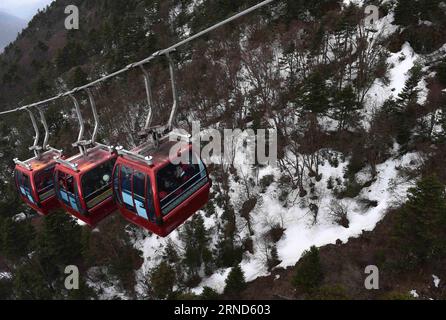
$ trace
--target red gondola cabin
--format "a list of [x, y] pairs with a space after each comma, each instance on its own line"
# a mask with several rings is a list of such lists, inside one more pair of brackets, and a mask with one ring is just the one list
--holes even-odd
[[[114, 195], [121, 213], [127, 220], [160, 236], [165, 237], [182, 224], [197, 211], [201, 209], [208, 201], [211, 184], [207, 170], [201, 159], [192, 152], [192, 148], [189, 144], [181, 152], [189, 152], [189, 163], [181, 163], [175, 166], [169, 159], [169, 151], [175, 142], [163, 143], [159, 149], [150, 149], [144, 151], [143, 147], [124, 153], [120, 152], [113, 174], [113, 183]], [[150, 164], [143, 159], [150, 153]]]
[[15, 170], [15, 182], [21, 198], [27, 205], [43, 216], [47, 215], [60, 207], [59, 203], [56, 197], [54, 185], [54, 170], [56, 166], [56, 161], [53, 159], [61, 154], [53, 150], [48, 152], [43, 154], [39, 157], [33, 158], [22, 163], [16, 165]]
[[101, 145], [87, 151], [85, 156], [79, 154], [69, 159], [61, 161], [57, 164], [55, 171], [55, 176], [56, 194], [59, 201], [63, 208], [72, 215], [94, 228], [98, 223], [117, 209], [113, 198], [112, 185], [112, 173], [117, 155]]

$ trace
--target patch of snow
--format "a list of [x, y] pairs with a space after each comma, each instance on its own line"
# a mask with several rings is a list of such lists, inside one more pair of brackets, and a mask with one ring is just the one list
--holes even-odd
[[18, 222], [23, 221], [27, 219], [27, 215], [26, 214], [22, 212], [22, 213], [15, 215], [12, 219], [14, 220], [12, 221]]
[[356, 181], [360, 184], [364, 185], [365, 184], [373, 179], [372, 172], [372, 170], [370, 166], [367, 166], [358, 173], [356, 175]]
[[7, 279], [12, 279], [12, 274], [8, 272], [0, 272], [0, 280]]
[[[442, 123], [443, 115], [443, 111], [440, 109], [434, 112], [430, 113], [429, 113], [420, 119], [420, 124], [424, 124], [425, 127], [433, 122], [432, 132], [431, 132], [434, 137], [436, 136], [440, 136], [443, 132], [443, 127]], [[415, 130], [416, 135], [421, 133], [421, 130]]]
[[108, 279], [108, 282], [98, 281], [94, 281], [93, 279], [97, 278], [97, 275], [102, 273], [107, 274], [106, 268], [97, 268], [95, 267], [88, 270], [87, 285], [88, 285], [95, 290], [98, 295], [99, 300], [114, 300], [118, 299], [125, 300], [129, 300], [129, 297], [124, 293], [122, 289], [120, 289], [119, 282], [115, 280], [108, 276], [103, 278]]
[[87, 224], [81, 220], [75, 217], [70, 215], [75, 222], [80, 226], [82, 227], [87, 226]]
[[231, 269], [229, 268], [228, 268], [215, 273], [214, 274], [203, 281], [202, 282], [199, 287], [193, 289], [192, 292], [196, 294], [201, 294], [203, 289], [203, 287], [209, 287], [215, 290], [220, 293], [223, 293], [224, 288], [226, 279]]
[[422, 79], [418, 85], [417, 89], [419, 90], [418, 104], [423, 105], [426, 103], [428, 97], [429, 91], [428, 87], [426, 86], [428, 85], [426, 79]]
[[431, 21], [423, 20], [425, 21], [420, 20], [419, 23], [419, 25], [424, 25], [429, 27], [433, 26], [433, 23]]
[[391, 67], [389, 75], [390, 84], [383, 84], [380, 79], [375, 80], [375, 83], [368, 93], [366, 101], [369, 106], [381, 106], [389, 97], [397, 97], [402, 91], [408, 78], [408, 72], [415, 64], [419, 56], [415, 53], [410, 44], [407, 41], [402, 47], [401, 51], [391, 54], [387, 61], [387, 62]]
[[334, 132], [338, 130], [339, 126], [339, 121], [334, 120], [327, 116], [321, 116], [319, 117], [318, 118], [318, 123], [324, 131], [329, 132]]
[[364, 0], [343, 0], [343, 4], [344, 6], [348, 6], [353, 3], [354, 4], [360, 7], [362, 7], [364, 4]]
[[419, 298], [419, 295], [416, 290], [412, 290], [411, 292], [410, 290], [410, 294], [415, 298]]
[[435, 287], [438, 288], [440, 284], [441, 281], [439, 277], [435, 275], [432, 275], [434, 284]]
[[[366, 197], [372, 200], [379, 200], [377, 208], [371, 208], [364, 212], [362, 208], [352, 199], [346, 201], [349, 206], [349, 210], [348, 217], [350, 221], [350, 225], [348, 229], [341, 226], [330, 223], [325, 219], [321, 218], [318, 224], [310, 228], [308, 226], [308, 216], [306, 211], [295, 207], [288, 209], [281, 208], [279, 203], [271, 204], [268, 209], [280, 215], [284, 215], [287, 227], [284, 238], [278, 244], [278, 248], [279, 258], [282, 262], [280, 267], [287, 267], [295, 265], [305, 251], [312, 246], [318, 247], [330, 244], [334, 244], [339, 240], [345, 243], [351, 238], [360, 236], [365, 231], [372, 231], [380, 220], [381, 221], [388, 209], [401, 200], [396, 198], [395, 194], [405, 198], [408, 189], [414, 184], [410, 182], [400, 181], [394, 184], [394, 189], [389, 189], [389, 185], [398, 180], [398, 172], [397, 167], [401, 165], [408, 164], [412, 159], [416, 158], [416, 154], [409, 154], [400, 159], [390, 160], [383, 164], [378, 166], [378, 177], [371, 187], [363, 190], [360, 196]], [[326, 197], [319, 206], [320, 210], [319, 215], [327, 217], [329, 210], [329, 203], [334, 198]]]

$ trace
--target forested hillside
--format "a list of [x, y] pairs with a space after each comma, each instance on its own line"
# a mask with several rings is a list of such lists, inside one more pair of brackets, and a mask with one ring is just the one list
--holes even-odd
[[[278, 131], [278, 167], [249, 166], [246, 160], [247, 149], [241, 136], [229, 164], [209, 166], [213, 184], [210, 204], [165, 240], [126, 223], [117, 212], [92, 231], [61, 212], [42, 219], [22, 204], [15, 192], [12, 158], [28, 159], [34, 133], [27, 114], [14, 114], [0, 118], [0, 299], [115, 299], [310, 298], [321, 299], [344, 298], [445, 298], [446, 206], [444, 159], [446, 155], [446, 4], [439, 0], [402, 1], [279, 0], [178, 50], [172, 55], [177, 65], [180, 95], [179, 126], [190, 129], [192, 121], [200, 121], [202, 128], [274, 129]], [[57, 0], [33, 18], [26, 30], [0, 56], [0, 111], [59, 94], [144, 58], [255, 3], [259, 0]], [[99, 136], [103, 142], [132, 148], [139, 142], [135, 134], [143, 126], [147, 111], [142, 73], [137, 69], [95, 87], [94, 92], [101, 120]], [[52, 146], [74, 153], [71, 144], [77, 137], [77, 121], [69, 98], [49, 104], [46, 113], [50, 127]], [[145, 66], [152, 74], [156, 123], [165, 122], [172, 102], [167, 62], [161, 58]], [[381, 290], [371, 292], [364, 289], [364, 267], [377, 264], [383, 276]], [[67, 291], [64, 286], [64, 266], [75, 264], [81, 269], [81, 291]], [[71, 3], [80, 9], [80, 30], [66, 31], [64, 8]], [[364, 25], [365, 5], [378, 5], [380, 18], [373, 26]], [[93, 129], [86, 96], [79, 92], [89, 131]], [[432, 275], [442, 280], [434, 286]]]

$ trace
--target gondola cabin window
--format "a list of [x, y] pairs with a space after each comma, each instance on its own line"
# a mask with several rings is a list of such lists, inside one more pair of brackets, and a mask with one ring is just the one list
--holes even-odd
[[191, 159], [190, 163], [182, 163], [177, 165], [170, 163], [166, 166], [158, 171], [157, 176], [158, 195], [160, 200], [161, 209], [163, 216], [167, 215], [196, 192], [208, 182], [207, 173], [204, 164], [194, 155], [192, 153], [189, 159]]
[[26, 174], [18, 170], [16, 170], [15, 175], [16, 179], [17, 187], [21, 194], [29, 201], [34, 204], [36, 204], [36, 200], [34, 199], [30, 181], [30, 177]]
[[81, 208], [79, 199], [78, 192], [74, 177], [68, 174], [62, 172], [58, 172], [56, 177], [57, 189], [57, 196], [62, 202], [79, 213]]
[[[136, 213], [141, 217], [145, 219], [154, 221], [155, 213], [153, 206], [153, 201], [148, 201], [147, 203], [148, 205], [146, 209], [146, 191], [145, 193], [146, 187], [146, 178], [148, 182], [148, 177], [144, 174], [135, 170], [133, 176], [133, 192], [134, 198], [133, 196], [135, 207]], [[148, 199], [152, 199], [151, 185], [149, 182], [147, 187], [149, 192], [147, 196]]]
[[132, 189], [132, 178], [133, 170], [130, 168], [125, 167], [127, 166], [122, 166], [121, 169], [120, 173], [121, 181], [121, 200], [124, 204], [128, 210], [135, 211], [135, 207], [133, 202]]
[[55, 195], [54, 182], [54, 176], [53, 178], [55, 165], [53, 165], [40, 172], [35, 175], [35, 182], [39, 199], [42, 202]]
[[[114, 187], [115, 197], [120, 204], [124, 204], [127, 210], [131, 211], [140, 217], [154, 222], [156, 219], [155, 209], [153, 203], [153, 198], [152, 187], [149, 176], [137, 170], [132, 169], [123, 165], [121, 166], [116, 166], [114, 177]], [[121, 186], [121, 190], [119, 190], [119, 186]], [[119, 178], [121, 182], [119, 185]]]
[[112, 179], [112, 173], [115, 161], [110, 161], [104, 163], [89, 171], [82, 176], [82, 188], [84, 195], [85, 202], [88, 210], [93, 208], [105, 201], [109, 199], [113, 196], [111, 187]]

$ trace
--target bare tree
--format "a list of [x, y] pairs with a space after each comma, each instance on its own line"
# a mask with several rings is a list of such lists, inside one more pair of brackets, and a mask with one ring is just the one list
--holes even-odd
[[350, 223], [348, 217], [348, 207], [341, 201], [333, 200], [330, 204], [330, 215], [334, 218], [334, 222], [344, 227], [344, 228], [348, 228]]

